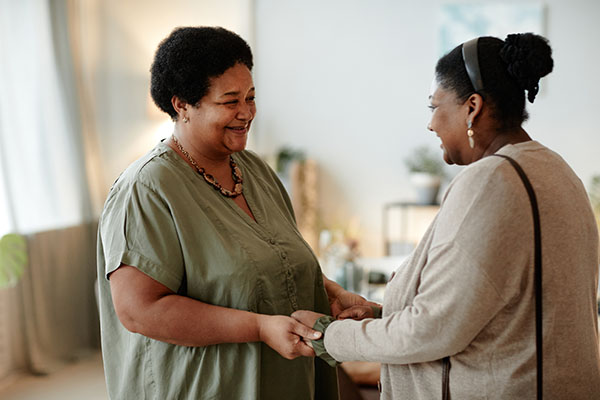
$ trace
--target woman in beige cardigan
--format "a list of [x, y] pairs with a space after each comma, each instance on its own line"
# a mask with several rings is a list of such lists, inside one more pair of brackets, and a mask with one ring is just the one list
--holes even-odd
[[600, 370], [596, 299], [598, 276], [598, 231], [584, 186], [564, 160], [557, 154], [531, 138], [521, 125], [527, 118], [525, 95], [533, 103], [538, 90], [538, 80], [553, 70], [551, 50], [545, 38], [531, 34], [516, 34], [502, 40], [490, 37], [477, 38], [457, 47], [438, 61], [430, 99], [432, 114], [428, 128], [440, 138], [446, 163], [466, 166], [450, 184], [444, 196], [439, 213], [414, 251], [387, 285], [382, 315], [370, 307], [360, 306], [342, 313], [338, 320], [305, 311], [294, 313], [297, 319], [324, 332], [323, 339], [311, 342], [318, 355], [333, 362], [356, 360], [381, 362], [382, 399], [442, 399], [443, 358], [449, 357], [449, 392], [454, 399], [532, 399], [536, 392], [536, 319], [534, 277], [534, 236], [532, 207], [521, 178], [508, 161], [492, 154], [508, 156], [517, 161], [527, 175], [536, 195], [540, 214], [543, 269], [542, 291], [543, 391], [547, 399], [591, 399], [600, 395]]

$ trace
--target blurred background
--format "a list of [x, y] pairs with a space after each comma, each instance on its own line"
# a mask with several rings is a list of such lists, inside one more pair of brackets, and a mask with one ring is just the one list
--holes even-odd
[[[257, 112], [248, 147], [269, 161], [291, 192], [302, 232], [322, 261], [325, 272], [352, 287], [357, 279], [378, 284], [378, 277], [368, 276], [369, 271], [390, 272], [413, 245], [434, 215], [445, 186], [461, 168], [448, 166], [437, 172], [442, 189], [424, 200], [413, 173], [426, 171], [427, 157], [442, 158], [437, 137], [426, 129], [429, 120], [428, 97], [436, 60], [446, 51], [475, 35], [490, 34], [503, 38], [514, 31], [533, 31], [549, 38], [553, 51], [555, 70], [541, 81], [541, 91], [534, 104], [527, 104], [531, 116], [525, 127], [532, 137], [564, 156], [598, 202], [600, 136], [595, 123], [600, 105], [600, 76], [597, 72], [600, 4], [597, 0], [496, 1], [312, 0], [0, 0], [0, 234], [18, 234], [0, 243], [0, 253], [25, 261], [0, 270], [0, 395], [25, 373], [46, 377], [58, 374], [73, 361], [96, 357], [99, 344], [96, 306], [94, 297], [96, 224], [108, 191], [120, 172], [172, 131], [172, 122], [153, 105], [149, 95], [149, 69], [157, 44], [178, 25], [217, 25], [235, 31], [248, 41], [256, 57], [253, 75], [257, 91]], [[340, 266], [350, 260], [361, 276], [339, 274]], [[379, 292], [356, 286], [356, 290], [377, 297]]]

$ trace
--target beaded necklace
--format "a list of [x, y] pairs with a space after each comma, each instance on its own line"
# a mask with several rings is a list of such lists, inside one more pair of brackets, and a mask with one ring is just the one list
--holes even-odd
[[230, 198], [234, 198], [242, 194], [243, 188], [242, 184], [243, 182], [241, 171], [235, 162], [232, 156], [230, 156], [229, 163], [231, 168], [234, 185], [233, 192], [221, 186], [211, 174], [207, 174], [204, 168], [198, 166], [196, 162], [186, 150], [182, 146], [174, 135], [172, 135], [172, 139], [178, 148], [186, 157], [196, 170], [204, 179], [208, 183], [216, 190], [224, 196]]

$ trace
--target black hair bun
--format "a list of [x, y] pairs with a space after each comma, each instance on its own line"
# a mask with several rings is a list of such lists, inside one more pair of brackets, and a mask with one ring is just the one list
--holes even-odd
[[545, 76], [551, 72], [553, 68], [552, 50], [548, 42], [544, 37], [531, 33], [524, 33], [522, 34], [512, 34], [508, 35], [500, 52], [500, 57], [507, 65], [508, 73], [515, 78], [523, 90], [527, 90], [529, 102], [533, 103], [539, 89], [539, 79]]

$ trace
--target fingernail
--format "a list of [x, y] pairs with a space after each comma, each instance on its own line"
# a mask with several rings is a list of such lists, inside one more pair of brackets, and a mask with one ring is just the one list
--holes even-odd
[[313, 335], [313, 337], [318, 338], [322, 335], [321, 334], [320, 332], [314, 332]]

